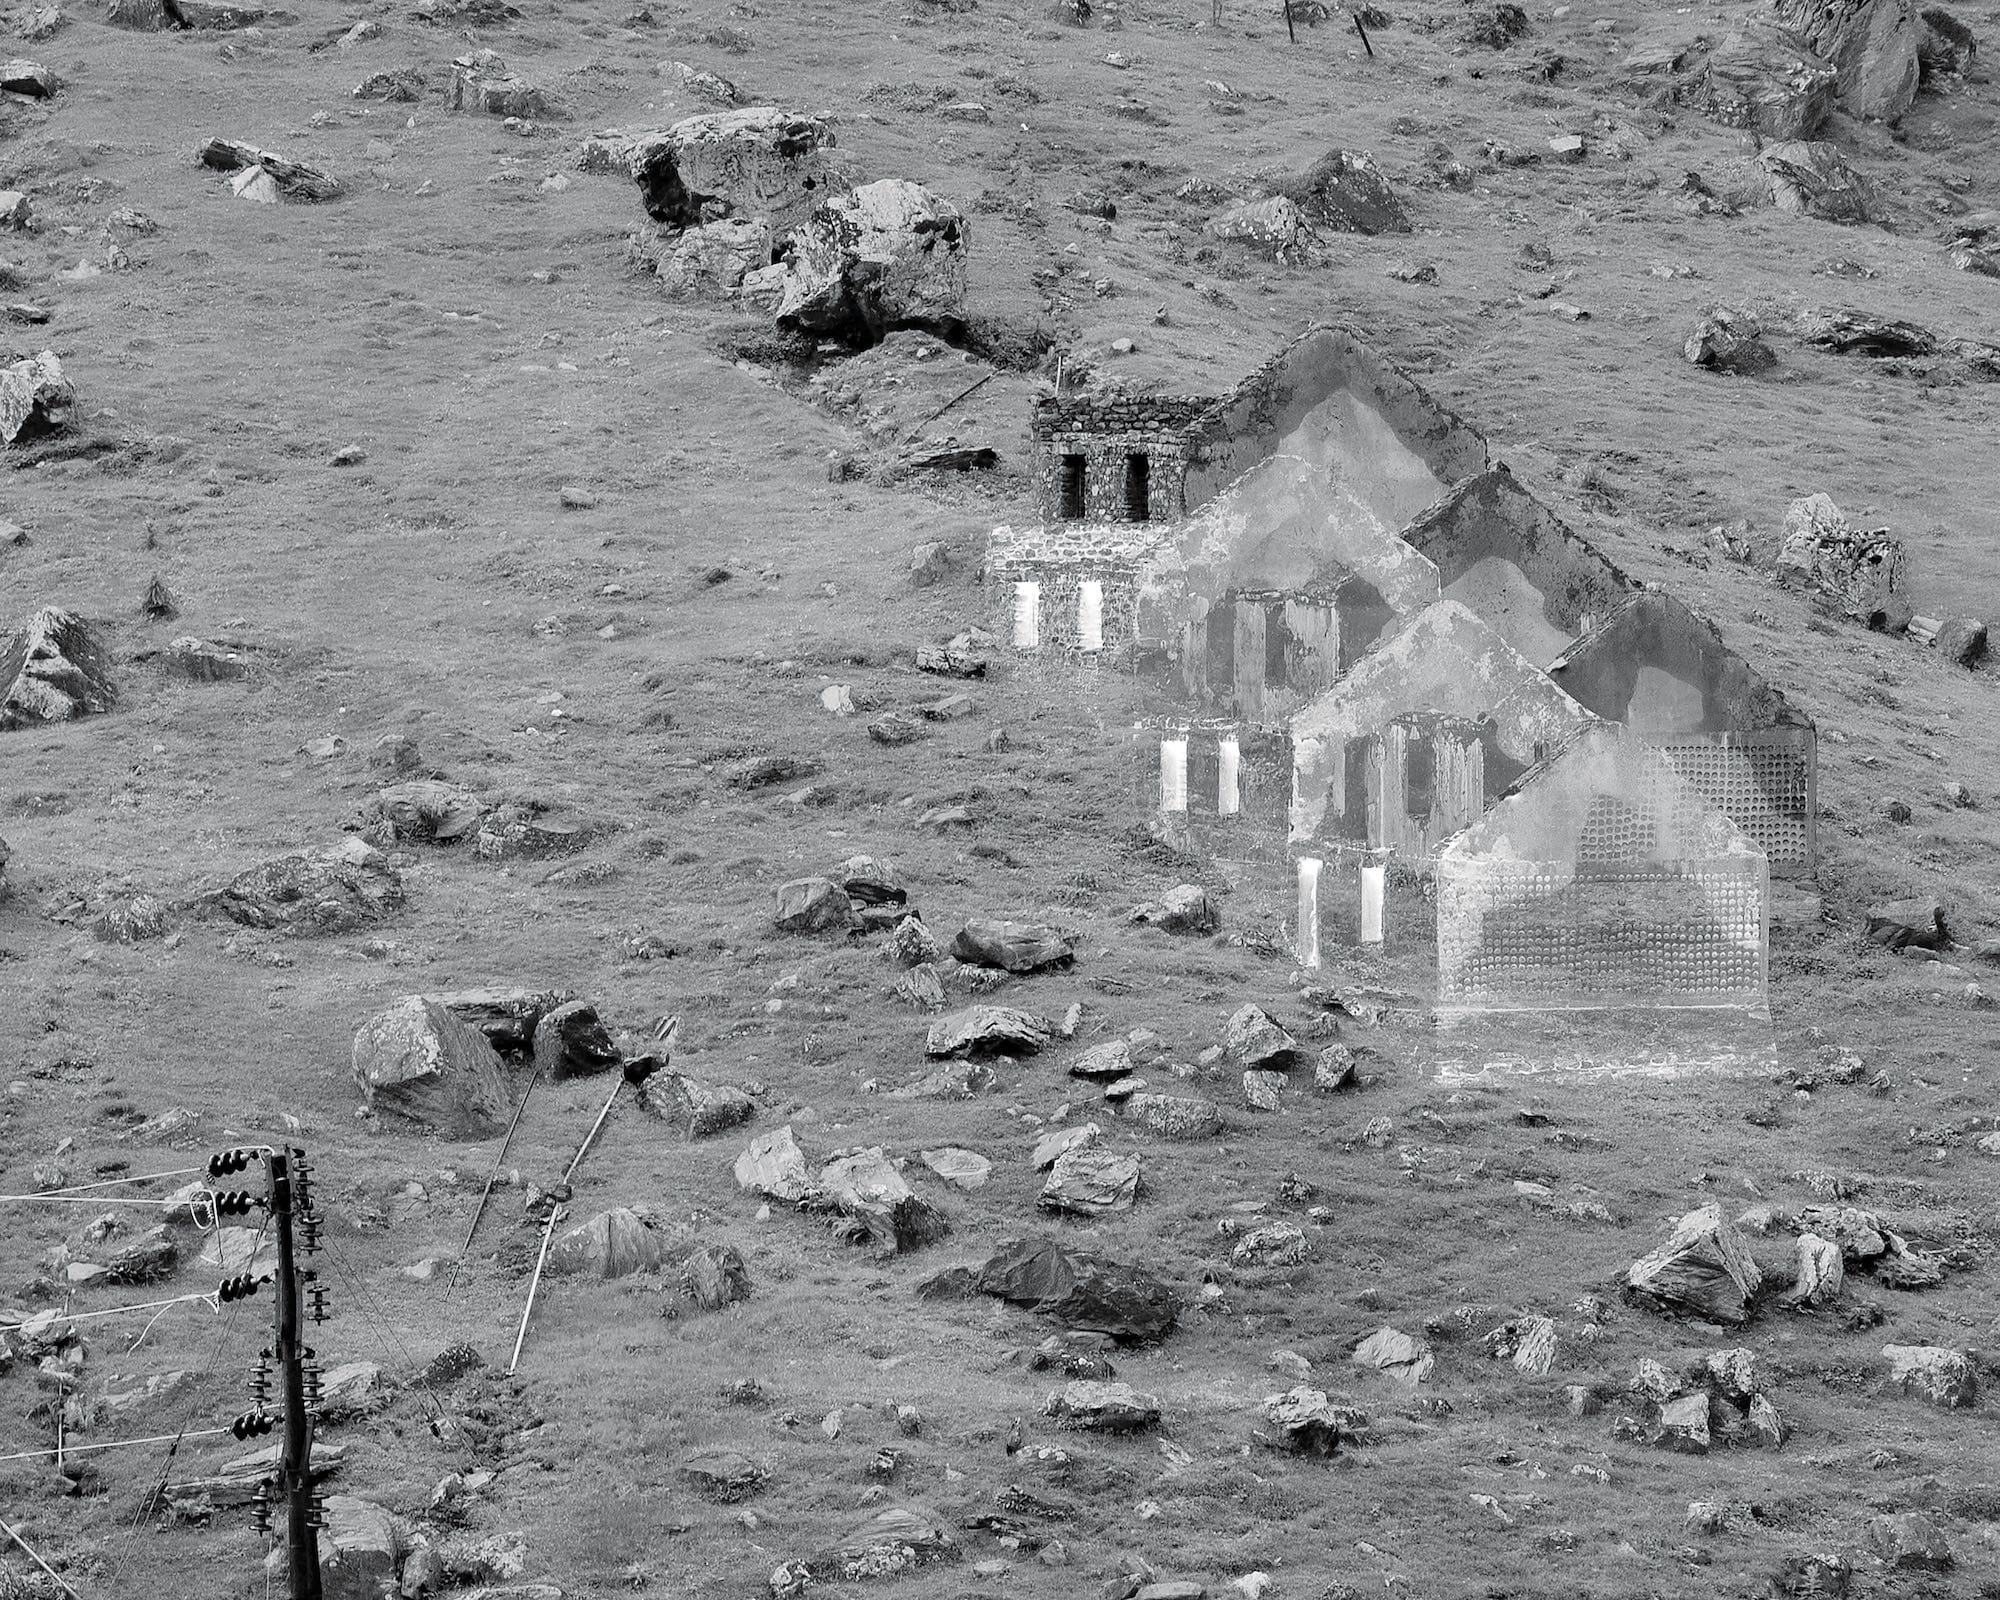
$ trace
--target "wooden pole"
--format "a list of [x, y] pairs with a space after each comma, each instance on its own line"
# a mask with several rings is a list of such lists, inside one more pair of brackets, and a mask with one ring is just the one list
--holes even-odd
[[293, 1255], [293, 1183], [288, 1152], [273, 1150], [268, 1156], [270, 1213], [276, 1225], [278, 1256], [276, 1279], [276, 1358], [281, 1370], [284, 1398], [284, 1441], [276, 1485], [286, 1505], [287, 1545], [291, 1600], [321, 1600], [322, 1590], [311, 1480], [312, 1419], [305, 1405], [303, 1359], [300, 1343], [300, 1291]]
[[1366, 52], [1371, 59], [1373, 54], [1371, 45], [1360, 15], [1352, 12], [1352, 20]]
[[1288, 35], [1292, 44], [1296, 45], [1296, 36], [1291, 6], [1291, 0], [1283, 0], [1284, 15], [1287, 23]]

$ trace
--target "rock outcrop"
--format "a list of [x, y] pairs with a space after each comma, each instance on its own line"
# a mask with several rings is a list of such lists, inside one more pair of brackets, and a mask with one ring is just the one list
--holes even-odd
[[247, 870], [221, 889], [203, 897], [204, 904], [248, 927], [302, 935], [347, 933], [383, 921], [404, 903], [405, 895], [401, 876], [378, 851], [352, 839], [344, 847], [282, 857]]
[[663, 1259], [662, 1240], [634, 1211], [620, 1206], [598, 1214], [581, 1224], [557, 1235], [550, 1246], [547, 1265], [551, 1274], [607, 1280], [658, 1269]]
[[1769, 145], [1756, 157], [1769, 178], [1773, 202], [1780, 210], [1838, 223], [1868, 223], [1877, 220], [1882, 205], [1875, 184], [1851, 166], [1836, 146], [1825, 142], [1795, 141]]
[[672, 229], [683, 230], [728, 218], [758, 219], [778, 237], [806, 221], [815, 208], [844, 184], [829, 155], [836, 141], [832, 129], [821, 119], [766, 105], [698, 116], [679, 122], [664, 132], [637, 135], [632, 139], [630, 165], [648, 216]]
[[9, 444], [61, 431], [69, 425], [76, 402], [75, 389], [64, 374], [60, 360], [53, 351], [43, 351], [0, 368], [0, 443]]
[[1793, 501], [1785, 515], [1776, 562], [1780, 580], [1800, 583], [1818, 592], [1847, 616], [1877, 630], [1896, 632], [1907, 627], [1912, 612], [1903, 590], [1905, 548], [1885, 530], [1862, 531], [1852, 528], [1838, 506], [1823, 492]]
[[1762, 1275], [1739, 1231], [1723, 1219], [1720, 1207], [1712, 1202], [1681, 1217], [1668, 1241], [1630, 1266], [1623, 1277], [1627, 1293], [1657, 1308], [1689, 1314], [1730, 1326], [1747, 1321], [1751, 1305], [1761, 1286]]
[[1775, 21], [1830, 64], [1837, 76], [1836, 97], [1844, 110], [1856, 117], [1895, 122], [1907, 111], [1916, 96], [1920, 75], [1920, 52], [1926, 29], [1911, 0], [1776, 0]]
[[1146, 1341], [1162, 1338], [1174, 1328], [1176, 1320], [1173, 1297], [1166, 1285], [1141, 1268], [1085, 1250], [1071, 1248], [1046, 1237], [1005, 1242], [979, 1269], [977, 1289], [1050, 1317], [1073, 1329], [1107, 1334], [1123, 1341]]
[[1717, 122], [1777, 140], [1808, 139], [1830, 112], [1837, 92], [1837, 72], [1823, 59], [1775, 27], [1752, 23], [1736, 28], [1695, 66], [1677, 88], [1678, 99]]
[[948, 201], [914, 183], [888, 178], [831, 196], [794, 230], [778, 252], [786, 272], [775, 318], [782, 329], [863, 346], [877, 344], [888, 331], [910, 327], [952, 336], [962, 327], [970, 228], [964, 216]]
[[60, 608], [46, 607], [36, 612], [0, 654], [0, 729], [13, 729], [63, 721], [112, 709], [117, 692], [111, 678], [109, 653], [93, 627], [78, 615]]

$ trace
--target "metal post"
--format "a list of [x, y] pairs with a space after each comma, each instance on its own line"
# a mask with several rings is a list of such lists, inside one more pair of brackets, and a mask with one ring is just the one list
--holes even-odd
[[268, 1156], [270, 1214], [276, 1226], [278, 1255], [276, 1281], [276, 1359], [280, 1368], [284, 1399], [284, 1440], [277, 1477], [277, 1489], [285, 1504], [291, 1600], [321, 1600], [322, 1592], [311, 1478], [312, 1420], [306, 1408], [303, 1360], [299, 1337], [300, 1293], [293, 1255], [293, 1184], [288, 1153], [274, 1150]]

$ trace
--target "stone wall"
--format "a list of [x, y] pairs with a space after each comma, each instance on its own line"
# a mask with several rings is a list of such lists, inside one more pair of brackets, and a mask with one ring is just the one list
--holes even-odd
[[[1210, 399], [1170, 396], [1048, 396], [1036, 402], [1031, 424], [1041, 516], [1050, 523], [1064, 519], [1066, 458], [1081, 458], [1083, 465], [1081, 521], [1173, 521], [1187, 512], [1184, 484], [1189, 450], [1214, 402]], [[1131, 516], [1127, 488], [1128, 461], [1137, 455], [1146, 459], [1147, 502], [1145, 518]]]
[[[1281, 732], [1247, 726], [1226, 719], [1154, 717], [1134, 729], [1132, 780], [1136, 804], [1144, 822], [1162, 827], [1170, 840], [1202, 857], [1279, 862], [1285, 859], [1291, 792], [1292, 755], [1290, 738]], [[1163, 788], [1162, 745], [1170, 741], [1186, 743], [1184, 806], [1169, 810]], [[1232, 738], [1236, 747], [1236, 811], [1223, 810], [1223, 745]]]
[[1082, 654], [1080, 602], [1085, 582], [1102, 585], [1099, 661], [1103, 664], [1125, 664], [1130, 660], [1137, 635], [1138, 575], [1163, 536], [1158, 532], [1142, 532], [1133, 526], [1078, 522], [1059, 522], [1026, 529], [996, 528], [990, 536], [985, 575], [993, 596], [989, 627], [1012, 648], [1016, 640], [1017, 585], [1026, 581], [1039, 584], [1039, 624], [1037, 650], [1046, 654]]

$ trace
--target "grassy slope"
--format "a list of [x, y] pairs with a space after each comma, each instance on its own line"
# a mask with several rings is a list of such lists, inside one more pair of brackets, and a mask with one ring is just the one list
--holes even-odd
[[[1748, 184], [1742, 140], [1689, 117], [1663, 128], [1596, 75], [1639, 38], [1720, 26], [1622, 4], [1535, 30], [1580, 67], [1557, 87], [1528, 87], [1513, 62], [1395, 27], [1368, 63], [1335, 28], [1286, 39], [1267, 18], [1196, 33], [1147, 8], [1117, 34], [1062, 32], [993, 0], [968, 17], [910, 21], [893, 8], [655, 8], [660, 30], [622, 32], [622, 5], [549, 7], [480, 40], [574, 100], [562, 138], [518, 139], [491, 121], [349, 101], [366, 71], [443, 61], [465, 42], [384, 12], [385, 37], [344, 54], [303, 47], [350, 16], [317, 4], [226, 60], [213, 37], [130, 37], [82, 20], [38, 53], [75, 85], [53, 113], [15, 110], [4, 176], [32, 190], [44, 228], [18, 244], [95, 434], [187, 442], [138, 459], [46, 465], [12, 475], [3, 509], [35, 538], [0, 552], [0, 613], [57, 600], [114, 621], [121, 653], [188, 631], [248, 640], [267, 665], [249, 685], [186, 690], [129, 665], [119, 716], [6, 740], [0, 798], [23, 892], [0, 910], [0, 1029], [25, 1094], [5, 1101], [0, 1153], [10, 1188], [67, 1133], [84, 1164], [124, 1154], [98, 1116], [111, 1100], [201, 1110], [208, 1135], [300, 1114], [332, 1197], [330, 1358], [375, 1357], [401, 1374], [461, 1333], [504, 1362], [532, 1236], [503, 1190], [479, 1269], [450, 1302], [397, 1267], [456, 1247], [492, 1147], [427, 1146], [356, 1131], [346, 1041], [359, 1018], [401, 992], [514, 978], [575, 986], [623, 1025], [680, 1009], [690, 1071], [767, 1086], [765, 1127], [789, 1115], [809, 1147], [973, 1145], [997, 1161], [986, 1190], [938, 1197], [958, 1237], [923, 1257], [877, 1266], [793, 1216], [757, 1223], [727, 1174], [737, 1141], [688, 1146], [624, 1108], [581, 1176], [580, 1206], [643, 1201], [745, 1249], [760, 1292], [724, 1316], [662, 1321], [653, 1285], [554, 1291], [499, 1414], [546, 1422], [478, 1522], [527, 1529], [535, 1572], [596, 1595], [641, 1562], [667, 1593], [740, 1594], [853, 1521], [893, 1401], [923, 1410], [896, 1493], [957, 1510], [1033, 1477], [998, 1442], [1050, 1387], [1008, 1359], [1043, 1330], [1004, 1308], [916, 1303], [911, 1284], [1029, 1221], [1028, 1126], [1070, 1094], [1057, 1063], [1008, 1070], [995, 1096], [943, 1107], [862, 1094], [917, 1072], [922, 1020], [888, 1003], [878, 958], [768, 933], [768, 888], [857, 849], [893, 855], [938, 926], [977, 912], [1058, 916], [1086, 933], [1077, 974], [1015, 986], [1045, 1012], [1084, 1000], [1089, 1037], [1148, 1022], [1190, 1059], [1246, 998], [1303, 1021], [1280, 963], [1127, 930], [1119, 913], [1172, 876], [1123, 855], [1122, 690], [1006, 675], [977, 690], [979, 716], [893, 754], [817, 707], [826, 680], [896, 705], [940, 692], [898, 663], [987, 604], [969, 578], [984, 527], [1026, 514], [1023, 479], [933, 497], [826, 481], [822, 461], [857, 435], [711, 352], [709, 312], [665, 305], [620, 259], [638, 208], [625, 184], [561, 173], [576, 131], [691, 113], [649, 70], [671, 56], [721, 69], [753, 96], [834, 112], [858, 169], [927, 181], [970, 208], [986, 190], [1035, 199], [1040, 219], [976, 211], [980, 302], [1032, 313], [1031, 266], [1069, 260], [1086, 340], [1139, 339], [1133, 371], [1198, 388], [1208, 362], [1240, 368], [1312, 317], [1350, 319], [1419, 370], [1553, 503], [1637, 575], [1670, 583], [1847, 743], [1822, 746], [1831, 925], [1806, 902], [1773, 961], [1782, 1057], [1808, 1063], [1814, 1025], [1890, 1076], [1888, 1099], [1836, 1087], [1798, 1103], [1763, 1083], [1522, 1088], [1450, 1098], [1420, 1076], [1421, 1037], [1387, 1029], [1396, 1071], [1367, 1096], [1240, 1122], [1221, 1146], [1146, 1148], [1148, 1197], [1133, 1215], [1074, 1234], [1195, 1283], [1213, 1272], [1230, 1306], [1120, 1369], [1164, 1399], [1183, 1470], [1145, 1442], [1077, 1443], [1064, 1567], [879, 1585], [881, 1594], [1088, 1592], [1125, 1552], [1210, 1581], [1267, 1566], [1297, 1595], [1406, 1573], [1417, 1595], [1749, 1592], [1783, 1549], [1858, 1544], [1864, 1513], [1982, 1479], [1981, 1423], [1873, 1392], [1874, 1349], [1889, 1338], [1975, 1344], [1992, 1326], [1984, 1269], [1926, 1296], [1879, 1294], [1890, 1320], [1870, 1334], [1774, 1315], [1750, 1333], [1799, 1432], [1781, 1456], [1659, 1457], [1560, 1415], [1555, 1392], [1714, 1342], [1627, 1310], [1593, 1349], [1570, 1340], [1546, 1383], [1447, 1346], [1434, 1387], [1457, 1407], [1439, 1422], [1341, 1366], [1355, 1336], [1477, 1304], [1569, 1312], [1701, 1195], [1806, 1202], [1800, 1171], [1873, 1174], [1869, 1200], [1912, 1227], [1992, 1229], [1994, 1172], [1959, 1144], [1936, 1162], [1904, 1136], [1988, 1111], [1994, 1029], [1936, 978], [1861, 947], [1855, 917], [1887, 892], [1946, 893], [1975, 924], [1995, 913], [1987, 815], [1936, 799], [1951, 778], [2000, 804], [1983, 679], [1887, 641], [1813, 631], [1800, 604], [1735, 568], [1696, 570], [1660, 549], [1740, 514], [1773, 531], [1789, 495], [1820, 488], [1907, 538], [1928, 607], [2000, 613], [2000, 569], [1977, 537], [1995, 490], [1992, 390], [1932, 389], [1784, 346], [1786, 382], [1730, 384], [1680, 365], [1679, 330], [1703, 299], [1857, 303], [1990, 338], [1993, 285], [1945, 270], [1921, 209], [1962, 173], [1981, 204], [1995, 179], [1990, 87], [1918, 111], [1905, 144], [1846, 128], [1897, 195], [1901, 233], [1855, 232], [1753, 210], [1735, 221], [1681, 217], [1664, 195], [1682, 169]], [[177, 949], [105, 947], [39, 917], [47, 893], [113, 872], [183, 897], [279, 850], [329, 838], [373, 784], [367, 751], [403, 731], [457, 781], [587, 809], [625, 825], [597, 854], [618, 876], [581, 890], [539, 884], [544, 869], [426, 856], [382, 961], [350, 939], [288, 945], [198, 924]], [[1356, 145], [1410, 179], [1426, 143], [1535, 145], [1603, 110], [1649, 135], [1638, 161], [1485, 174], [1474, 194], [1414, 191], [1419, 238], [1335, 241], [1333, 264], [1298, 270], [1164, 256], [1183, 176], [1238, 177]], [[0, 1503], [94, 1595], [257, 1593], [255, 1540], [235, 1524], [131, 1537], [123, 1529], [151, 1452], [104, 1457], [105, 1500], [52, 1500], [38, 1474], [6, 1467]], [[1299, 1349], [1385, 1421], [1383, 1443], [1326, 1467], [1244, 1452], [1274, 1347]], [[1234, 1272], [1215, 1221], [1291, 1169], [1320, 1186], [1336, 1216], [1296, 1284]], [[190, 160], [218, 132], [352, 175], [354, 197], [324, 209], [247, 207]], [[344, 1487], [412, 1507], [467, 1453], [433, 1439], [417, 1396], [351, 1442]], [[732, 1441], [772, 1467], [756, 1529], [686, 1496], [672, 1469], [686, 1448]], [[835, 803], [803, 810], [723, 786], [737, 760], [771, 748], [822, 757]], [[549, 1176], [602, 1098], [591, 1083], [538, 1099], [510, 1165]], [[93, 1371], [168, 1371], [206, 1358], [207, 1327], [179, 1310], [132, 1356], [101, 1338]], [[1006, 377], [936, 431], [995, 441], [1019, 464], [1027, 385]], [[868, 82], [948, 85], [995, 108], [974, 127], [859, 100]], [[914, 827], [924, 803], [968, 792], [1012, 870]], [[64, 281], [120, 203], [156, 218], [124, 272]], [[1755, 1535], [1697, 1542], [1680, 1522], [1694, 1498], [1754, 1500], [1768, 1519]], [[0, 1283], [21, 1284], [64, 1223], [20, 1210], [0, 1241]], [[1514, 1177], [1601, 1198], [1615, 1225], [1564, 1223], [1515, 1200]], [[1556, 321], [1515, 258], [1542, 240], [1592, 321]], [[1955, 1520], [1959, 1593], [2000, 1578], [1990, 1522]], [[907, 592], [905, 548], [939, 536], [962, 552], [953, 584]], [[1426, 953], [1407, 939], [1351, 970], [1421, 990]], [[1231, 927], [1274, 926], [1282, 901], [1251, 878], [1227, 903]], [[1109, 235], [1057, 204], [1086, 184], [1121, 195]], [[0, 1380], [7, 1439], [40, 1437], [20, 1373]], [[678, 943], [673, 963], [620, 964], [616, 939], [641, 928]], [[1349, 1142], [1373, 1114], [1391, 1115], [1420, 1164]], [[133, 620], [155, 570], [186, 599], [181, 623]], [[1587, 1141], [1569, 1151], [1511, 1120], [1532, 1099]], [[1199, 89], [1210, 77], [1275, 95], [1220, 118]], [[745, 1372], [764, 1380], [773, 1411], [731, 1409], [716, 1391]], [[240, 1390], [218, 1375], [192, 1396], [203, 1419], [234, 1410]], [[1881, 273], [1858, 285], [1809, 272], [1837, 252]], [[1386, 278], [1406, 255], [1438, 262], [1435, 289]], [[240, 1371], [259, 1333], [232, 1324], [220, 1372]], [[743, 56], [693, 42], [724, 23], [755, 41]], [[868, 400], [917, 419], [872, 361]], [[1901, 829], [1870, 811], [1890, 791], [1917, 808]], [[1157, 126], [1111, 114], [1120, 92], [1154, 106]], [[596, 511], [559, 510], [562, 483], [592, 487]], [[349, 748], [321, 762], [298, 747], [331, 731]], [[988, 92], [1011, 73], [1040, 103]]]

